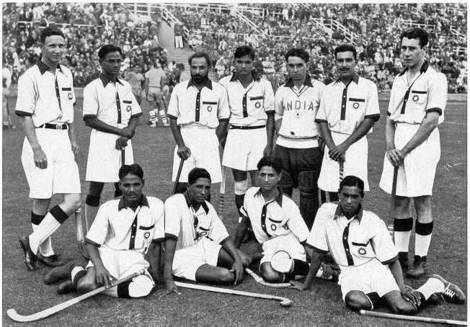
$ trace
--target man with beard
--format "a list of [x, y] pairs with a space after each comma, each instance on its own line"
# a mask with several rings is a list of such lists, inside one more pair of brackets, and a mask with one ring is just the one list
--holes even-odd
[[121, 49], [112, 45], [105, 45], [98, 52], [102, 72], [99, 77], [91, 82], [84, 88], [83, 111], [83, 118], [86, 125], [92, 127], [86, 172], [86, 180], [90, 182], [85, 208], [85, 220], [91, 224], [95, 216], [100, 202], [100, 197], [105, 183], [115, 183], [115, 197], [120, 196], [121, 192], [118, 186], [118, 171], [123, 164], [132, 164], [134, 160], [131, 140], [134, 135], [139, 118], [142, 114], [141, 109], [133, 94], [131, 85], [124, 80], [119, 78], [121, 65], [123, 58]]
[[170, 127], [176, 143], [174, 155], [172, 180], [176, 182], [176, 176], [181, 160], [185, 161], [181, 172], [181, 177], [176, 188], [176, 192], [185, 192], [188, 173], [195, 167], [205, 168], [210, 174], [213, 183], [220, 183], [222, 178], [219, 151], [219, 143], [226, 131], [230, 112], [225, 88], [218, 83], [212, 81], [207, 77], [211, 62], [208, 54], [200, 52], [192, 55], [188, 61], [191, 73], [191, 79], [177, 84], [172, 93], [168, 109], [168, 116], [170, 120]]
[[[360, 177], [365, 182], [365, 191], [368, 191], [368, 144], [365, 135], [371, 131], [373, 125], [380, 117], [377, 87], [372, 81], [359, 77], [355, 71], [356, 61], [356, 50], [352, 45], [342, 44], [335, 49], [336, 64], [338, 73], [338, 79], [325, 87], [320, 103], [320, 107], [316, 116], [316, 121], [319, 125], [322, 136], [326, 143], [320, 175], [318, 181], [318, 186], [322, 194], [322, 202], [337, 201], [337, 192], [341, 177], [347, 175], [354, 175]], [[343, 171], [339, 170], [343, 165]]]

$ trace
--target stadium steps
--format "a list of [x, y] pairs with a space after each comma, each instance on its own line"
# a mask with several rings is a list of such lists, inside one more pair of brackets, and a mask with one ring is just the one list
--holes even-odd
[[187, 63], [187, 59], [190, 57], [193, 52], [187, 45], [185, 41], [185, 47], [181, 49], [176, 49], [174, 42], [174, 32], [173, 28], [164, 20], [160, 26], [158, 34], [159, 42], [161, 46], [167, 50], [167, 57], [169, 61], [174, 61], [178, 63], [184, 63], [186, 69], [188, 69]]

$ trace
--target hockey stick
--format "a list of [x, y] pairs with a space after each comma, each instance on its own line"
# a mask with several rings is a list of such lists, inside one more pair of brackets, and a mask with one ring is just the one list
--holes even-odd
[[224, 214], [224, 209], [225, 207], [224, 200], [226, 189], [227, 170], [229, 170], [226, 167], [222, 166], [222, 180], [220, 184], [220, 191], [218, 205], [218, 214], [220, 219], [223, 220]]
[[360, 314], [363, 315], [381, 318], [385, 318], [399, 320], [415, 321], [432, 323], [436, 323], [452, 325], [458, 325], [467, 326], [467, 322], [465, 321], [450, 320], [446, 319], [427, 317], [413, 316], [394, 314], [389, 313], [379, 312], [364, 310], [360, 310]]
[[179, 182], [182, 170], [184, 164], [184, 160], [180, 158], [180, 162], [177, 173], [172, 192], [172, 194], [175, 194], [177, 187], [177, 186]]
[[175, 282], [176, 285], [180, 287], [193, 289], [206, 291], [220, 293], [235, 295], [272, 300], [280, 301], [280, 305], [283, 307], [289, 307], [292, 305], [292, 301], [290, 299], [283, 297], [266, 294], [257, 293], [235, 290], [222, 288], [203, 285], [185, 283], [179, 282]]
[[18, 314], [15, 309], [8, 309], [6, 313], [11, 320], [18, 322], [30, 322], [40, 320], [50, 316], [67, 308], [86, 299], [94, 296], [108, 289], [118, 285], [144, 273], [146, 270], [142, 270], [133, 274], [123, 278], [111, 284], [109, 287], [103, 286], [84, 294], [57, 305], [36, 313], [29, 315], [24, 315]]
[[341, 183], [343, 181], [344, 177], [344, 161], [341, 159], [340, 158], [339, 165], [339, 183]]
[[[90, 258], [88, 252], [86, 248], [84, 231], [83, 230], [83, 217], [81, 213], [81, 208], [80, 208], [76, 210], [75, 214], [76, 236], [78, 244], [78, 248], [81, 256], [87, 260], [91, 259]], [[88, 225], [86, 222], [86, 218], [85, 221], [85, 225]], [[88, 230], [87, 226], [86, 226], [87, 230], [88, 232]]]
[[264, 281], [264, 279], [258, 275], [249, 268], [245, 268], [245, 270], [255, 281], [261, 285], [274, 288], [290, 288], [292, 285], [289, 283], [271, 283]]
[[394, 238], [394, 218], [393, 216], [395, 200], [396, 195], [397, 181], [399, 166], [395, 166], [393, 171], [392, 188], [390, 202], [390, 214], [392, 223], [387, 226], [390, 233], [392, 237], [393, 240]]

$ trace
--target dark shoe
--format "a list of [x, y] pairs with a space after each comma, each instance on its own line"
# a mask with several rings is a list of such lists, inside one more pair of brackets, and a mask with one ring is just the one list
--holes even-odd
[[37, 269], [37, 257], [32, 251], [30, 247], [29, 238], [28, 236], [25, 237], [20, 239], [19, 242], [22, 249], [24, 253], [24, 262], [26, 266], [29, 271], [32, 271]]
[[38, 260], [45, 265], [51, 267], [58, 267], [64, 264], [64, 262], [63, 261], [59, 259], [59, 255], [55, 254], [54, 254], [50, 256], [43, 256], [43, 255], [39, 253], [37, 256]]
[[49, 271], [44, 277], [44, 283], [47, 284], [53, 284], [64, 279], [70, 278], [70, 274], [73, 267], [75, 266], [74, 261], [71, 261], [61, 266], [57, 267], [56, 267]]
[[73, 282], [69, 279], [70, 280], [65, 281], [60, 284], [59, 285], [57, 289], [57, 294], [65, 294], [73, 292], [77, 291], [76, 290], [76, 288]]
[[416, 279], [421, 277], [425, 275], [426, 274], [425, 269], [426, 264], [426, 260], [420, 257], [415, 256], [415, 259], [413, 264], [413, 268], [410, 268], [406, 273], [407, 277]]
[[430, 276], [430, 278], [434, 278], [439, 280], [443, 283], [445, 288], [442, 292], [437, 292], [431, 295], [428, 302], [432, 304], [440, 304], [446, 302], [456, 304], [464, 304], [466, 300], [465, 294], [457, 285], [450, 282], [446, 280], [440, 275], [435, 274]]

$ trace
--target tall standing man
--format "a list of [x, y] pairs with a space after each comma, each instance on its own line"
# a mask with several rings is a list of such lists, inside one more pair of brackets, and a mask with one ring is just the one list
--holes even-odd
[[[42, 50], [40, 59], [37, 64], [29, 68], [20, 78], [18, 84], [18, 98], [15, 111], [21, 119], [26, 137], [23, 144], [21, 159], [30, 190], [29, 196], [33, 201], [31, 216], [31, 221], [33, 228], [33, 233], [19, 240], [24, 253], [24, 260], [28, 270], [35, 270], [38, 259], [48, 265], [55, 265], [60, 263], [52, 247], [50, 236], [57, 230], [66, 219], [80, 207], [80, 183], [78, 167], [74, 157], [79, 149], [76, 140], [73, 122], [75, 97], [73, 87], [73, 79], [71, 71], [59, 63], [66, 48], [65, 37], [60, 30], [47, 27], [41, 33]], [[51, 198], [55, 194], [63, 194], [63, 201], [48, 211]]]
[[235, 72], [219, 81], [227, 90], [230, 113], [230, 125], [224, 149], [222, 165], [233, 169], [235, 201], [238, 212], [243, 204], [244, 196], [248, 188], [248, 171], [250, 174], [252, 184], [256, 185], [257, 162], [265, 155], [271, 155], [273, 148], [274, 116], [274, 93], [270, 82], [262, 78], [255, 72], [253, 63], [255, 56], [255, 50], [249, 46], [241, 46], [236, 49], [234, 55]]
[[396, 194], [394, 198], [394, 239], [399, 252], [400, 260], [405, 269], [408, 267], [408, 256], [409, 240], [413, 224], [411, 208], [412, 201], [416, 210], [417, 219], [415, 227], [416, 232], [414, 266], [407, 272], [407, 276], [417, 278], [425, 274], [425, 266], [433, 228], [432, 206], [431, 198], [437, 163], [440, 158], [440, 138], [437, 126], [443, 122], [447, 96], [447, 81], [445, 75], [434, 70], [425, 59], [425, 53], [428, 42], [428, 32], [418, 28], [414, 28], [401, 33], [401, 56], [405, 70], [395, 78], [391, 92], [386, 125], [386, 151], [380, 185], [385, 192], [391, 193], [394, 167], [398, 167]]
[[165, 72], [158, 61], [151, 66], [150, 70], [145, 73], [145, 85], [144, 87], [146, 98], [151, 104], [155, 103], [155, 109], [149, 113], [157, 118], [157, 112], [162, 120], [162, 124], [166, 125], [168, 124], [166, 115], [165, 110], [165, 106], [162, 89], [162, 82], [165, 77]]
[[170, 119], [170, 125], [176, 144], [174, 156], [172, 181], [176, 181], [176, 176], [181, 160], [184, 161], [179, 182], [177, 186], [176, 192], [185, 192], [188, 174], [194, 167], [205, 168], [209, 172], [213, 183], [221, 183], [221, 169], [219, 151], [219, 142], [225, 134], [230, 114], [225, 87], [208, 79], [208, 72], [211, 65], [208, 53], [194, 53], [188, 60], [191, 72], [191, 79], [180, 83], [176, 85], [171, 96], [167, 115]]
[[309, 61], [309, 54], [303, 49], [295, 48], [289, 50], [285, 56], [288, 75], [288, 81], [276, 91], [275, 100], [275, 106], [277, 138], [274, 155], [281, 160], [282, 170], [280, 185], [284, 194], [291, 196], [294, 187], [298, 187], [300, 192], [300, 201], [299, 205], [302, 216], [308, 228], [311, 228], [318, 206], [318, 191], [317, 182], [320, 171], [322, 156], [322, 151], [319, 145], [320, 134], [315, 119], [319, 106], [324, 84], [311, 78], [307, 72], [307, 65]]
[[322, 194], [322, 202], [338, 199], [337, 191], [339, 187], [340, 173], [340, 163], [342, 162], [344, 168], [343, 175], [354, 175], [360, 177], [365, 182], [365, 190], [369, 191], [368, 180], [368, 146], [366, 134], [370, 132], [374, 124], [380, 117], [377, 87], [372, 81], [358, 76], [355, 70], [357, 57], [356, 50], [352, 45], [342, 44], [335, 49], [335, 54], [338, 79], [325, 87], [320, 103], [320, 107], [316, 117], [316, 121], [320, 127], [321, 134], [326, 143], [318, 184]]
[[86, 181], [90, 181], [88, 194], [86, 198], [85, 215], [87, 222], [91, 223], [94, 219], [100, 202], [100, 197], [105, 183], [115, 183], [115, 196], [120, 196], [118, 172], [121, 166], [134, 163], [132, 144], [131, 140], [135, 133], [139, 117], [142, 115], [141, 109], [134, 96], [130, 84], [119, 77], [123, 55], [121, 49], [113, 45], [105, 45], [98, 52], [102, 72], [99, 77], [91, 82], [84, 88], [83, 117], [86, 125], [92, 127], [86, 172]]

